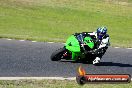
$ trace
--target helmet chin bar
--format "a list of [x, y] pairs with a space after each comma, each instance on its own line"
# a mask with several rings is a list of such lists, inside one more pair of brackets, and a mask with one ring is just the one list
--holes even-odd
[[102, 37], [104, 36], [98, 36], [98, 39], [101, 40], [102, 40]]
[[102, 39], [104, 35], [100, 33], [97, 35], [99, 40], [103, 40]]

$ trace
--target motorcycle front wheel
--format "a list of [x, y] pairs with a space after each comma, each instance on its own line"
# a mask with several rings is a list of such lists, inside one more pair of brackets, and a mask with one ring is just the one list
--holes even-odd
[[51, 58], [52, 61], [57, 61], [61, 60], [62, 57], [65, 51], [65, 48], [61, 48], [52, 53]]

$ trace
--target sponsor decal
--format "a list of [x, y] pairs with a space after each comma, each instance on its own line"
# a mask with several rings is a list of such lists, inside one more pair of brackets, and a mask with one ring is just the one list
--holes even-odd
[[82, 85], [86, 83], [130, 83], [131, 81], [131, 76], [128, 74], [86, 74], [85, 70], [80, 66], [78, 69], [78, 70], [76, 78], [77, 83]]

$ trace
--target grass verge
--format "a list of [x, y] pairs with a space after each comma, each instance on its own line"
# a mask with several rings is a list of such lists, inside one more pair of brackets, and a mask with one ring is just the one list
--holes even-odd
[[63, 81], [61, 80], [62, 81], [56, 80], [19, 80], [15, 81], [0, 81], [0, 88], [130, 88], [132, 87], [132, 83], [126, 84], [86, 84], [82, 86], [77, 84], [76, 81], [64, 80]]
[[0, 0], [0, 37], [3, 38], [11, 38], [20, 39], [31, 40], [44, 41], [65, 42], [68, 37], [72, 34], [76, 32], [88, 31], [92, 31], [96, 30], [97, 27], [102, 26], [107, 26], [109, 30], [107, 31], [110, 35], [111, 39], [111, 45], [113, 46], [128, 47], [132, 47], [132, 40], [131, 36], [132, 32], [132, 0], [117, 0], [119, 1], [113, 0]]

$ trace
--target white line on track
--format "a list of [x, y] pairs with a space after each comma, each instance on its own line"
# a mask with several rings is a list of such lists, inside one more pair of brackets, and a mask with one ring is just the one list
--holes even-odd
[[[22, 42], [26, 40], [18, 40]], [[46, 42], [49, 43], [56, 43], [54, 42]], [[115, 47], [113, 48], [117, 48], [117, 49], [121, 47]], [[38, 42], [36, 41], [30, 41], [33, 42]], [[132, 49], [132, 48], [125, 48], [128, 49]], [[9, 40], [13, 40], [11, 39], [6, 39]], [[61, 43], [64, 44], [66, 43]]]
[[[76, 77], [66, 77], [68, 78], [64, 77], [0, 77], [0, 80], [76, 80]], [[131, 80], [132, 82], [132, 77]]]
[[31, 80], [29, 79], [34, 80], [43, 80], [47, 79], [52, 80], [76, 80], [76, 77], [66, 77], [68, 78], [64, 77], [0, 77], [0, 80]]
[[18, 40], [22, 42], [26, 40]]
[[116, 48], [121, 48], [119, 47], [113, 47]]
[[132, 48], [126, 48], [128, 49], [132, 49]]
[[6, 39], [9, 40], [13, 40], [11, 39]]
[[36, 41], [31, 41], [34, 42], [38, 42]]

